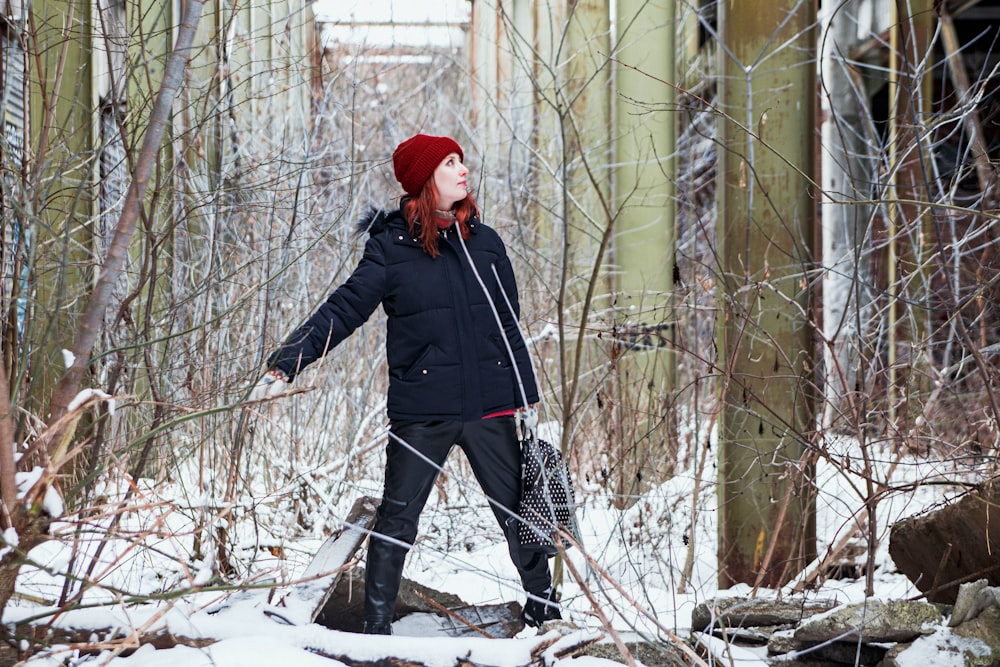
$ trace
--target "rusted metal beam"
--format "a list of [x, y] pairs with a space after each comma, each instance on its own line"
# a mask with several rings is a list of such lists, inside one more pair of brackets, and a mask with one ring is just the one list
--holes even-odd
[[615, 420], [620, 450], [615, 472], [619, 498], [632, 500], [669, 477], [673, 460], [667, 453], [672, 438], [671, 412], [675, 360], [672, 298], [674, 257], [676, 121], [675, 107], [675, 18], [673, 1], [650, 3], [643, 0], [618, 0], [617, 11], [614, 134], [614, 206], [617, 216], [612, 255], [617, 330], [631, 340], [615, 366], [619, 404]]
[[815, 553], [815, 520], [808, 487], [809, 463], [802, 456], [815, 432], [815, 402], [811, 278], [814, 267], [815, 187], [816, 3], [788, 0], [760, 4], [728, 0], [720, 4], [721, 42], [726, 45], [720, 87], [718, 198], [718, 242], [721, 267], [719, 284], [722, 313], [718, 327], [723, 390], [719, 434], [719, 586], [741, 583], [779, 587], [806, 566]]

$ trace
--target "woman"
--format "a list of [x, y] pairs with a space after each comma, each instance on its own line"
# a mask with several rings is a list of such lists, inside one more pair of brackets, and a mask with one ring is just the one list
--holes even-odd
[[383, 495], [367, 552], [364, 633], [389, 635], [406, 554], [416, 538], [419, 515], [453, 444], [462, 447], [507, 539], [509, 553], [528, 595], [522, 618], [532, 627], [561, 616], [552, 589], [547, 557], [520, 546], [513, 517], [520, 497], [520, 452], [515, 430], [515, 410], [538, 401], [537, 389], [526, 346], [515, 321], [519, 314], [515, 278], [503, 244], [496, 232], [480, 222], [478, 207], [467, 189], [467, 171], [461, 146], [449, 137], [418, 134], [399, 144], [392, 156], [395, 176], [406, 193], [397, 211], [371, 211], [358, 227], [369, 234], [362, 259], [352, 274], [269, 359], [268, 394], [345, 339], [381, 305], [387, 314], [386, 348], [389, 374], [387, 409], [390, 425]]

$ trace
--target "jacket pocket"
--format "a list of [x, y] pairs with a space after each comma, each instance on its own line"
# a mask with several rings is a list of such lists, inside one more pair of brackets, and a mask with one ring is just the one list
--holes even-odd
[[401, 379], [410, 380], [420, 379], [420, 376], [428, 374], [432, 355], [436, 349], [433, 345], [427, 345], [418, 355], [414, 361], [400, 375]]
[[492, 354], [484, 358], [483, 361], [490, 361], [497, 360], [502, 367], [510, 367], [510, 357], [505, 344], [500, 334], [492, 331], [487, 338], [492, 343], [494, 350]]

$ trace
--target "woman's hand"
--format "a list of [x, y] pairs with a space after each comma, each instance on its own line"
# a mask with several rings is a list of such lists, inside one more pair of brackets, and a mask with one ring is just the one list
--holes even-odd
[[254, 401], [271, 399], [283, 393], [287, 390], [289, 382], [287, 376], [281, 371], [277, 369], [272, 369], [265, 374], [258, 382], [252, 390], [249, 398]]
[[515, 422], [522, 431], [522, 438], [532, 437], [535, 433], [538, 423], [538, 416], [537, 403], [529, 406], [520, 408], [517, 411]]

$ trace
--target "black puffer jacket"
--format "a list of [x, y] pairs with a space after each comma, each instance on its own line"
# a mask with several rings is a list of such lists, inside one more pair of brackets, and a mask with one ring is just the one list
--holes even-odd
[[[483, 290], [470, 269], [455, 228], [442, 233], [439, 256], [432, 258], [423, 250], [418, 239], [410, 233], [401, 210], [372, 212], [359, 224], [370, 231], [362, 259], [348, 280], [334, 291], [315, 313], [269, 359], [269, 365], [285, 372], [290, 378], [338, 344], [367, 320], [381, 302], [388, 317], [386, 347], [389, 375], [387, 411], [391, 420], [471, 420], [522, 405], [518, 384], [503, 339]], [[520, 315], [514, 274], [502, 241], [494, 230], [474, 218], [470, 223], [470, 237], [465, 243], [497, 308], [515, 356], [529, 404], [538, 401], [537, 388], [525, 344], [514, 319]], [[497, 282], [497, 274], [515, 312], [511, 314]]]

